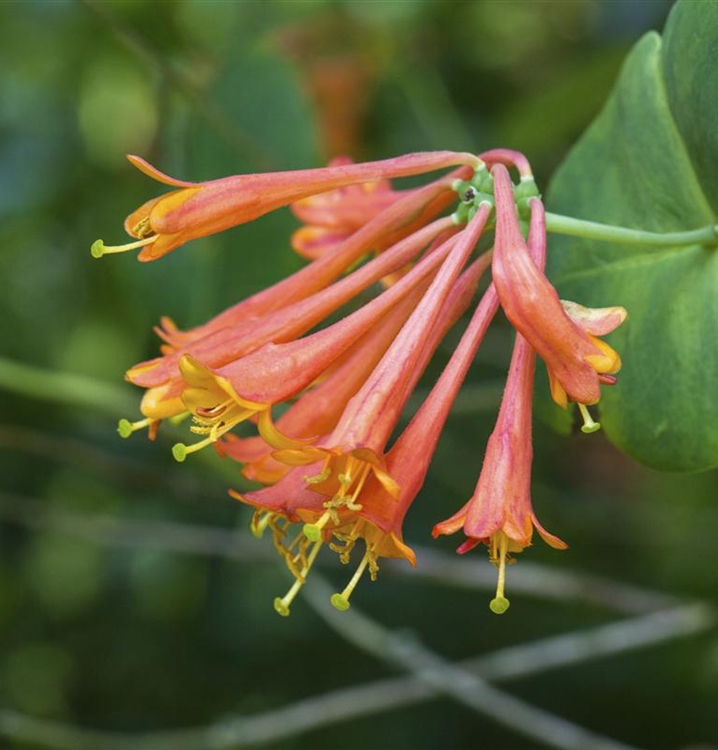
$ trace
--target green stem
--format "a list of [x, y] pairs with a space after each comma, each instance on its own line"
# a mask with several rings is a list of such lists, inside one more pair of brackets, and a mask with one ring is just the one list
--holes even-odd
[[131, 413], [137, 409], [137, 405], [127, 392], [122, 388], [85, 376], [43, 369], [6, 359], [0, 357], [0, 388], [27, 397], [95, 410], [115, 416]]
[[546, 212], [546, 223], [547, 231], [555, 233], [602, 241], [614, 242], [622, 244], [651, 246], [656, 247], [674, 247], [694, 245], [704, 245], [713, 246], [718, 244], [718, 225], [703, 227], [699, 229], [684, 232], [662, 233], [651, 232], [604, 224]]

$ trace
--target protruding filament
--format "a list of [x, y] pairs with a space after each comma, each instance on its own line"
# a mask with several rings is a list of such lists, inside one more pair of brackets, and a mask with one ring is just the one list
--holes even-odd
[[235, 405], [233, 401], [229, 401], [209, 410], [204, 410], [204, 413], [194, 415], [195, 424], [189, 428], [194, 434], [204, 434], [208, 436], [199, 442], [188, 445], [181, 443], [175, 444], [172, 449], [173, 457], [179, 462], [183, 462], [188, 454], [196, 452], [215, 442], [231, 429], [249, 416], [253, 412]]
[[307, 539], [313, 542], [318, 542], [321, 538], [323, 527], [336, 515], [336, 512], [328, 509], [320, 518], [316, 523], [306, 523], [303, 528], [303, 532]]
[[274, 608], [277, 613], [285, 617], [290, 614], [290, 605], [305, 582], [307, 576], [324, 542], [320, 541], [315, 543], [307, 559], [306, 565], [301, 569], [301, 577], [297, 578], [292, 586], [284, 597], [277, 597], [274, 601]]
[[250, 522], [250, 531], [253, 536], [258, 539], [262, 537], [272, 518], [272, 513], [259, 510], [254, 513]]
[[601, 427], [600, 423], [594, 421], [586, 405], [579, 403], [578, 406], [580, 412], [584, 423], [580, 428], [583, 433], [589, 434], [598, 431]]
[[173, 456], [177, 462], [184, 462], [188, 454], [196, 452], [216, 441], [214, 437], [210, 436], [209, 437], [199, 442], [193, 444], [187, 445], [183, 443], [176, 443], [172, 448], [172, 452]]
[[492, 612], [496, 614], [502, 614], [508, 610], [510, 603], [508, 599], [504, 596], [505, 588], [505, 576], [508, 547], [508, 538], [504, 532], [498, 532], [499, 539], [498, 542], [498, 578], [496, 594], [495, 598], [491, 600], [489, 606]]
[[332, 605], [339, 611], [346, 611], [350, 606], [349, 598], [362, 576], [371, 559], [372, 553], [367, 549], [357, 569], [349, 582], [342, 592], [333, 594], [330, 600]]
[[122, 438], [129, 438], [133, 433], [146, 427], [150, 427], [155, 420], [148, 418], [142, 420], [131, 422], [126, 419], [119, 420], [117, 430], [119, 434]]
[[107, 254], [121, 253], [141, 248], [151, 244], [158, 239], [158, 235], [153, 235], [144, 239], [118, 246], [106, 246], [101, 239], [96, 240], [91, 246], [91, 253], [92, 257], [98, 259]]
[[367, 463], [358, 459], [350, 455], [344, 468], [344, 472], [338, 474], [337, 478], [340, 486], [339, 490], [330, 502], [332, 507], [336, 508], [344, 507], [352, 511], [358, 511], [362, 510], [362, 505], [357, 503], [356, 501], [370, 472], [370, 465]]

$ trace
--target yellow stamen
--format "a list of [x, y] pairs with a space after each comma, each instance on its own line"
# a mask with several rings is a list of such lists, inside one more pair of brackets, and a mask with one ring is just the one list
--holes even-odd
[[126, 419], [119, 420], [117, 430], [119, 434], [122, 438], [128, 438], [136, 431], [152, 425], [156, 420], [149, 418], [133, 422]]
[[332, 605], [339, 611], [346, 611], [350, 606], [349, 598], [362, 576], [372, 557], [371, 551], [367, 549], [356, 571], [348, 584], [341, 593], [336, 593], [331, 596], [330, 600]]
[[196, 452], [216, 441], [238, 424], [254, 413], [250, 410], [237, 405], [234, 401], [230, 400], [211, 409], [204, 410], [202, 415], [194, 415], [195, 424], [190, 427], [190, 431], [196, 434], [207, 435], [205, 439], [190, 445], [178, 443], [173, 446], [172, 453], [177, 462], [183, 462], [188, 454]]
[[[508, 610], [510, 603], [508, 599], [504, 596], [505, 584], [505, 577], [506, 561], [508, 549], [508, 538], [504, 532], [498, 532], [499, 537], [498, 544], [498, 564], [499, 570], [496, 594], [495, 598], [491, 600], [489, 606], [492, 612], [496, 614], [502, 614]], [[495, 554], [496, 541], [494, 536], [492, 539], [492, 554]]]
[[121, 253], [141, 248], [153, 243], [158, 239], [158, 235], [153, 235], [134, 242], [118, 246], [106, 246], [103, 240], [99, 239], [94, 242], [91, 247], [91, 253], [92, 257], [98, 259], [107, 254]]
[[584, 423], [580, 428], [583, 433], [588, 434], [593, 433], [601, 429], [600, 423], [594, 421], [586, 405], [579, 403], [578, 406], [580, 412]]
[[338, 474], [337, 479], [340, 486], [337, 494], [324, 507], [335, 509], [342, 508], [357, 512], [361, 511], [363, 506], [356, 501], [371, 470], [371, 464], [349, 455], [344, 472]]
[[314, 545], [301, 572], [301, 577], [297, 578], [292, 586], [284, 597], [277, 597], [274, 601], [274, 608], [277, 613], [285, 617], [290, 614], [290, 605], [303, 585], [310, 570], [323, 544], [323, 541], [317, 541]]
[[258, 539], [262, 537], [272, 518], [273, 513], [257, 510], [253, 515], [250, 524], [250, 531], [253, 536]]

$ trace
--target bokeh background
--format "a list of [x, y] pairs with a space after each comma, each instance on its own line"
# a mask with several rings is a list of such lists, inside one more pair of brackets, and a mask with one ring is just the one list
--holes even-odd
[[[156, 264], [139, 264], [130, 255], [91, 260], [88, 245], [100, 236], [109, 244], [123, 242], [122, 219], [158, 188], [129, 166], [123, 154], [136, 152], [178, 178], [202, 180], [239, 172], [316, 166], [339, 154], [374, 159], [420, 149], [482, 150], [501, 145], [526, 151], [543, 187], [566, 151], [600, 109], [629, 47], [648, 29], [660, 29], [671, 6], [665, 1], [437, 2], [426, 0], [267, 2], [57, 1], [0, 3], [0, 544], [0, 747], [115, 748], [111, 735], [87, 737], [67, 727], [93, 728], [117, 735], [196, 727], [291, 706], [298, 700], [400, 674], [401, 670], [352, 646], [300, 598], [288, 620], [275, 615], [271, 601], [291, 584], [268, 539], [255, 541], [245, 531], [251, 513], [227, 497], [226, 488], [244, 486], [235, 468], [213, 455], [194, 456], [180, 467], [170, 456], [171, 429], [151, 444], [141, 434], [122, 442], [115, 431], [117, 417], [136, 418], [138, 394], [121, 379], [126, 368], [158, 351], [152, 327], [163, 314], [188, 328], [301, 265], [286, 241], [297, 222], [287, 210], [179, 249]], [[386, 565], [376, 583], [362, 582], [352, 601], [378, 621], [454, 661], [607, 624], [664, 604], [716, 600], [717, 474], [666, 475], [635, 465], [597, 435], [560, 437], [537, 424], [533, 501], [544, 524], [572, 545], [562, 554], [536, 543], [508, 573], [512, 610], [501, 618], [487, 610], [493, 574], [482, 550], [457, 562], [477, 576], [459, 575], [451, 557], [457, 540], [430, 541], [430, 527], [463, 504], [475, 484], [510, 351], [509, 329], [498, 327], [488, 339], [406, 527], [405, 537], [428, 563], [424, 577]], [[536, 671], [505, 684], [511, 695], [635, 747], [718, 748], [718, 640], [714, 629], [648, 647]], [[287, 731], [264, 740], [264, 747], [361, 749], [532, 748], [536, 742], [445, 697], [329, 724], [320, 707], [310, 727], [296, 728], [290, 715], [275, 715], [270, 723]], [[327, 560], [321, 571], [338, 587], [348, 574]], [[168, 747], [215, 747], [188, 733]]]

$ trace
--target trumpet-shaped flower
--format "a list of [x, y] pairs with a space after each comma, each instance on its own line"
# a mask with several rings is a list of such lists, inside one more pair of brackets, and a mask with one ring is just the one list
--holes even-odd
[[[407, 192], [385, 209], [373, 216], [342, 243], [310, 264], [273, 285], [230, 307], [207, 322], [188, 331], [179, 331], [171, 320], [165, 318], [156, 333], [166, 342], [165, 355], [182, 348], [182, 353], [188, 353], [188, 345], [215, 331], [246, 324], [303, 300], [323, 290], [345, 273], [370, 251], [380, 247], [386, 249], [430, 223], [436, 213], [429, 208], [438, 202], [443, 205], [457, 197], [451, 186], [458, 174], [465, 174], [465, 168], [418, 188]], [[400, 258], [394, 265], [399, 268], [404, 260]], [[417, 216], [425, 220], [415, 226]]]
[[[480, 476], [473, 495], [466, 505], [450, 518], [434, 526], [433, 535], [450, 534], [462, 528], [468, 539], [458, 550], [463, 553], [482, 542], [490, 548], [490, 559], [500, 568], [496, 596], [491, 603], [492, 612], [501, 613], [508, 609], [509, 603], [504, 594], [505, 580], [505, 569], [510, 553], [520, 552], [531, 543], [534, 526], [548, 545], [561, 549], [566, 547], [565, 543], [545, 530], [539, 523], [532, 508], [530, 497], [532, 450], [531, 425], [535, 353], [527, 341], [517, 333], [505, 389], [496, 425], [489, 439]], [[545, 250], [545, 231], [540, 206], [533, 206], [530, 239], [535, 258], [542, 264]]]
[[[457, 513], [434, 527], [434, 535], [465, 532], [459, 553], [484, 543], [498, 570], [497, 593], [490, 606], [499, 614], [510, 606], [505, 595], [506, 564], [532, 542], [534, 530], [553, 548], [567, 546], [539, 524], [530, 501], [532, 400], [536, 355], [546, 361], [552, 396], [563, 408], [575, 401], [584, 416], [584, 432], [598, 429], [586, 407], [599, 401], [601, 384], [615, 384], [621, 358], [601, 338], [626, 320], [623, 307], [593, 309], [560, 299], [545, 275], [546, 219], [527, 159], [516, 151], [494, 149], [478, 156], [440, 151], [357, 165], [343, 158], [322, 169], [229, 177], [197, 184], [169, 178], [137, 157], [129, 157], [135, 167], [174, 189], [144, 204], [126, 219], [126, 229], [137, 241], [114, 249], [95, 242], [93, 255], [140, 248], [139, 260], [154, 260], [187, 241], [223, 230], [287, 204], [305, 225], [294, 234], [292, 245], [312, 262], [292, 276], [236, 304], [200, 326], [181, 331], [168, 317], [160, 320], [161, 356], [130, 368], [126, 379], [145, 389], [141, 408], [144, 420], [119, 423], [123, 437], [144, 426], [153, 438], [161, 420], [190, 415], [197, 443], [174, 445], [176, 460], [209, 445], [241, 464], [245, 476], [267, 486], [249, 492], [229, 494], [256, 509], [250, 527], [257, 536], [269, 528], [275, 546], [295, 579], [288, 592], [275, 600], [276, 611], [286, 616], [322, 548], [329, 547], [347, 564], [358, 546], [361, 558], [346, 587], [331, 598], [335, 608], [347, 609], [355, 587], [367, 571], [374, 580], [382, 557], [399, 558], [415, 564], [415, 554], [404, 540], [403, 522], [422, 486], [449, 412], [499, 304], [517, 331], [504, 394], [473, 496]], [[472, 304], [482, 273], [491, 264], [493, 277], [435, 385], [405, 429], [397, 430], [403, 410], [446, 333]], [[396, 191], [389, 180], [455, 166], [455, 170], [419, 187]], [[381, 293], [360, 306], [353, 301], [377, 283]], [[245, 437], [232, 431], [243, 422], [253, 423], [257, 433]], [[495, 226], [495, 247], [480, 243], [486, 228]], [[524, 241], [519, 219], [530, 211], [529, 241]], [[507, 167], [517, 168], [522, 182], [514, 189]], [[458, 201], [452, 216], [441, 214]]]
[[272, 405], [297, 395], [317, 379], [405, 297], [434, 274], [455, 245], [453, 237], [425, 258], [392, 287], [366, 305], [337, 323], [301, 339], [278, 344], [269, 343], [228, 365], [218, 368], [209, 368], [187, 354], [181, 359], [180, 366], [186, 387], [182, 394], [182, 403], [197, 419], [196, 432], [206, 435], [204, 440], [188, 448], [179, 443], [174, 454], [181, 461], [186, 454], [212, 443], [242, 421], [270, 410]]
[[[416, 417], [384, 458], [383, 447], [389, 436], [385, 426], [366, 433], [364, 440], [342, 448], [327, 448], [342, 438], [340, 429], [315, 445], [277, 450], [274, 454], [280, 460], [299, 465], [284, 475], [274, 487], [234, 496], [257, 507], [267, 523], [271, 522], [275, 545], [287, 562], [297, 581], [288, 594], [274, 604], [281, 613], [286, 614], [306, 575], [303, 558], [294, 558], [293, 549], [309, 549], [310, 545], [335, 538], [333, 547], [345, 563], [359, 538], [364, 540], [365, 552], [355, 574], [342, 592], [331, 599], [338, 609], [347, 609], [352, 592], [367, 567], [374, 579], [380, 557], [402, 557], [415, 564], [414, 554], [404, 542], [401, 529], [404, 517], [423, 481], [443, 423], [484, 333], [498, 306], [496, 295], [492, 291], [479, 307], [444, 373]], [[468, 304], [490, 257], [486, 254], [475, 261], [455, 283], [453, 294], [446, 299], [438, 319], [421, 352], [413, 362], [413, 374], [402, 390], [389, 383], [383, 395], [373, 390], [376, 410], [367, 413], [376, 420], [377, 413], [409, 393], [438, 343]], [[406, 349], [418, 330], [410, 327], [404, 338], [398, 337], [392, 347]], [[286, 545], [288, 523], [304, 521], [303, 529]], [[375, 371], [376, 382], [387, 376], [387, 371], [378, 366]], [[355, 414], [354, 420], [362, 419], [349, 404], [342, 419]], [[365, 386], [365, 403], [371, 387]], [[417, 309], [416, 319], [423, 317]]]
[[[615, 374], [621, 367], [620, 357], [612, 348], [587, 331], [586, 325], [605, 332], [614, 328], [626, 318], [624, 308], [614, 307], [600, 313], [582, 314], [577, 322], [562, 304], [556, 291], [531, 257], [521, 234], [510, 177], [504, 165], [495, 165], [492, 171], [495, 182], [496, 210], [496, 240], [492, 272], [497, 291], [506, 315], [514, 326], [544, 360], [551, 375], [552, 394], [555, 401], [564, 408], [569, 400], [584, 405], [598, 403], [602, 376]], [[544, 211], [539, 200], [531, 201], [532, 211]], [[601, 319], [601, 323], [594, 327], [594, 316]]]
[[[181, 348], [168, 353], [163, 357], [139, 364], [128, 371], [127, 378], [133, 383], [150, 389], [142, 405], [143, 414], [150, 419], [163, 419], [183, 411], [179, 398], [183, 387], [179, 365], [181, 358], [188, 356], [204, 363], [207, 367], [218, 368], [229, 364], [267, 344], [288, 342], [315, 326], [366, 288], [419, 254], [433, 240], [454, 225], [449, 217], [438, 219], [339, 281], [293, 304], [278, 309], [260, 317], [217, 329]], [[418, 272], [420, 276], [431, 269], [436, 260]], [[408, 288], [402, 285], [399, 294]]]
[[262, 174], [238, 175], [200, 183], [181, 181], [162, 173], [140, 157], [131, 155], [127, 158], [141, 171], [159, 182], [178, 189], [147, 202], [127, 217], [124, 229], [137, 241], [121, 246], [109, 247], [99, 240], [92, 247], [92, 256], [99, 257], [105, 254], [141, 249], [137, 259], [144, 261], [155, 260], [192, 239], [213, 234], [257, 218], [271, 211], [303, 198], [350, 185], [396, 177], [410, 176], [459, 165], [475, 167], [480, 163], [476, 156], [464, 153], [442, 151], [411, 154], [381, 161], [356, 164], [343, 164], [316, 169]]

